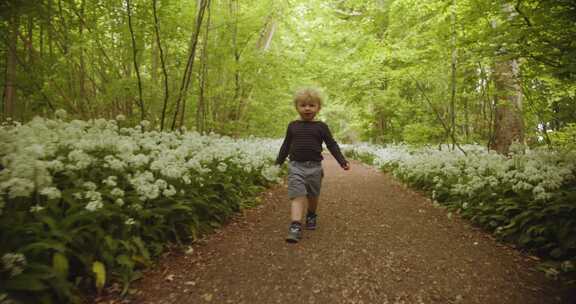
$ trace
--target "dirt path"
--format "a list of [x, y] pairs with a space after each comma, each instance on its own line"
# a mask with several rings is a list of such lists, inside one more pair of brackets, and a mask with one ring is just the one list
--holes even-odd
[[491, 237], [458, 218], [449, 219], [445, 210], [435, 207], [424, 197], [408, 189], [388, 176], [354, 161], [352, 171], [342, 171], [333, 159], [328, 157], [324, 164], [326, 174], [319, 210], [319, 230], [310, 232], [305, 231], [304, 238], [298, 245], [284, 243], [288, 222], [288, 207], [285, 184], [264, 193], [264, 204], [247, 212], [185, 253], [172, 253], [163, 258], [157, 268], [147, 273], [134, 287], [137, 291], [131, 297], [130, 303], [358, 303], [440, 303], [525, 304], [576, 303], [575, 299], [547, 282], [543, 275], [532, 270], [535, 261], [494, 241]]

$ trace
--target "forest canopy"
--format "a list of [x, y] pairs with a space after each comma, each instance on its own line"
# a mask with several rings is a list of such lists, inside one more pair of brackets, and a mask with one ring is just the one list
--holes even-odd
[[302, 86], [316, 86], [324, 91], [326, 100], [320, 119], [328, 121], [341, 141], [404, 142], [419, 144], [446, 142], [485, 144], [505, 153], [513, 140], [530, 144], [564, 144], [573, 140], [576, 118], [576, 2], [569, 0], [425, 0], [292, 0], [288, 1], [133, 0], [116, 1], [56, 0], [27, 1], [9, 0], [0, 3], [2, 120], [28, 121], [36, 115], [49, 116], [59, 108], [80, 119], [125, 117], [134, 124], [146, 119], [160, 130], [185, 129], [236, 136], [278, 137], [283, 135], [287, 122], [297, 117], [291, 101], [293, 91]]

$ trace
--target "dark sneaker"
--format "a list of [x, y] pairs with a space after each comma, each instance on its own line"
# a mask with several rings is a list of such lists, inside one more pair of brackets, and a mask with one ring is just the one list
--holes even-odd
[[293, 243], [297, 243], [302, 237], [302, 228], [300, 224], [298, 224], [292, 223], [289, 228], [288, 235], [286, 238], [286, 242]]
[[306, 223], [305, 228], [308, 230], [315, 230], [317, 227], [317, 215], [315, 214], [307, 214], [306, 217]]

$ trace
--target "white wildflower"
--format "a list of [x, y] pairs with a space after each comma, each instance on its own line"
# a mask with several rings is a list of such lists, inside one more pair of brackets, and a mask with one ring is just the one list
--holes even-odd
[[218, 164], [217, 169], [217, 170], [221, 172], [225, 172], [227, 169], [227, 164], [223, 162], [222, 162]]
[[97, 185], [93, 182], [84, 182], [82, 186], [87, 190], [91, 191], [95, 191], [97, 189]]
[[47, 188], [43, 188], [40, 192], [40, 194], [46, 196], [49, 200], [57, 199], [61, 198], [61, 191], [58, 189], [54, 187], [45, 187]]
[[168, 187], [168, 183], [164, 180], [163, 179], [159, 179], [155, 181], [155, 185], [161, 190], [166, 189]]
[[103, 202], [101, 201], [90, 201], [85, 207], [86, 210], [93, 212], [102, 208], [103, 206]]
[[38, 159], [42, 158], [46, 156], [46, 153], [44, 145], [40, 144], [32, 144], [24, 149], [25, 153], [29, 154], [28, 155], [28, 156]]
[[117, 197], [119, 198], [124, 196], [125, 194], [124, 190], [123, 190], [119, 188], [115, 188], [111, 190], [110, 193], [112, 196]]
[[26, 257], [19, 253], [7, 253], [2, 256], [2, 271], [8, 272], [10, 277], [17, 276], [23, 272], [27, 264]]
[[28, 179], [15, 177], [5, 182], [0, 183], [0, 190], [9, 189], [8, 192], [10, 198], [23, 197], [29, 197], [35, 188], [34, 182]]
[[39, 212], [45, 209], [45, 208], [39, 205], [35, 205], [30, 208], [30, 212], [35, 213]]
[[147, 120], [142, 120], [140, 123], [140, 124], [143, 128], [147, 128], [150, 124], [151, 123]]
[[174, 186], [170, 185], [169, 186], [169, 187], [163, 191], [163, 195], [166, 197], [170, 197], [174, 196], [177, 192], [176, 188]]
[[271, 165], [273, 166], [268, 166], [262, 169], [262, 174], [267, 180], [272, 182], [280, 180], [279, 179], [280, 169], [281, 168], [275, 165]]
[[100, 192], [91, 190], [89, 191], [87, 191], [84, 193], [84, 197], [90, 200], [95, 201], [100, 201], [102, 200], [102, 196]]
[[129, 226], [132, 225], [136, 224], [136, 221], [132, 218], [128, 218], [124, 223], [124, 224]]
[[113, 187], [117, 186], [117, 176], [110, 176], [104, 180], [103, 183], [108, 186]]
[[125, 115], [119, 114], [114, 118], [118, 121], [125, 121], [126, 119]]
[[57, 109], [54, 114], [55, 114], [55, 117], [59, 119], [65, 119], [67, 116], [67, 112], [63, 109]]
[[116, 204], [121, 207], [125, 204], [124, 200], [122, 198], [118, 198], [115, 200], [115, 204]]

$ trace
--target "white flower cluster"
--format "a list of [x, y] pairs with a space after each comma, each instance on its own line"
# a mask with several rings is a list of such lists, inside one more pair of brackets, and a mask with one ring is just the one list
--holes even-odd
[[22, 273], [26, 266], [27, 262], [25, 256], [19, 253], [7, 253], [2, 256], [0, 270], [3, 272], [7, 272], [10, 277], [16, 276]]
[[530, 150], [522, 154], [516, 154], [511, 157], [506, 157], [493, 152], [488, 152], [480, 146], [468, 145], [464, 147], [467, 155], [457, 150], [453, 151], [446, 149], [441, 150], [432, 148], [413, 149], [406, 146], [397, 146], [379, 147], [372, 145], [363, 144], [343, 147], [344, 151], [350, 150], [359, 155], [370, 155], [375, 158], [374, 163], [377, 167], [390, 166], [394, 168], [393, 174], [407, 180], [414, 181], [424, 180], [433, 182], [436, 190], [442, 189], [462, 197], [474, 197], [480, 192], [485, 191], [511, 190], [518, 193], [528, 193], [536, 200], [548, 200], [551, 194], [569, 181], [575, 178], [574, 173], [576, 169], [576, 152], [556, 152], [544, 150]]
[[[36, 192], [47, 200], [61, 199], [63, 187], [53, 181], [55, 174], [77, 177], [77, 189], [73, 189], [75, 199], [83, 201], [87, 210], [94, 211], [104, 207], [107, 202], [124, 205], [126, 198], [124, 192], [127, 186], [135, 189], [140, 200], [151, 200], [162, 196], [171, 197], [187, 191], [186, 185], [200, 185], [214, 175], [254, 174], [272, 182], [278, 180], [280, 171], [272, 164], [280, 145], [279, 140], [253, 139], [233, 139], [213, 134], [202, 136], [196, 132], [177, 133], [152, 131], [143, 132], [140, 126], [147, 127], [147, 121], [134, 128], [122, 128], [117, 125], [121, 118], [114, 120], [99, 119], [87, 121], [74, 120], [69, 122], [37, 118], [26, 124], [0, 127], [0, 163], [4, 167], [0, 172], [0, 198], [4, 196], [9, 199], [30, 198]], [[104, 172], [105, 178], [95, 181], [87, 172]], [[39, 212], [43, 209], [42, 204], [31, 206], [31, 211]]]

